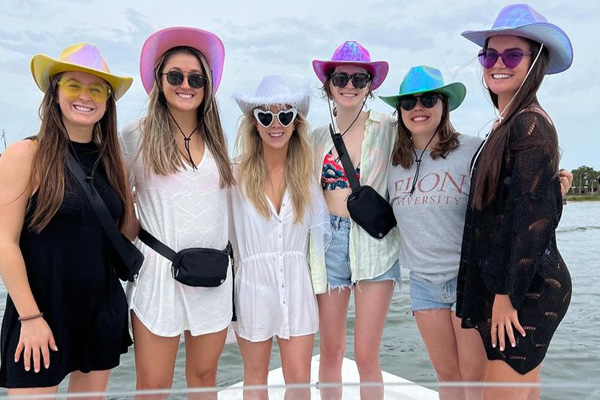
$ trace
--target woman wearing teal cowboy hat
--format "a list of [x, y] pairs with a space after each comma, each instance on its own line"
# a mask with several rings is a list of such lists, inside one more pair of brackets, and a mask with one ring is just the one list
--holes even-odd
[[9, 395], [48, 395], [57, 393], [58, 385], [70, 374], [68, 392], [101, 392], [106, 389], [111, 369], [119, 365], [120, 355], [126, 352], [131, 340], [128, 331], [127, 304], [124, 291], [112, 267], [111, 256], [115, 252], [85, 192], [67, 167], [67, 157], [71, 154], [88, 176], [89, 184], [104, 201], [116, 225], [122, 226], [134, 212], [126, 206], [131, 202], [123, 160], [120, 155], [117, 133], [116, 102], [130, 87], [133, 78], [112, 75], [97, 47], [90, 44], [82, 43], [67, 47], [57, 59], [38, 54], [31, 61], [31, 71], [36, 84], [44, 93], [40, 111], [42, 123], [37, 136], [13, 144], [4, 153], [0, 160], [0, 268], [8, 294], [2, 325], [0, 386], [7, 387]]
[[[536, 94], [546, 74], [555, 74], [568, 69], [573, 59], [573, 51], [568, 35], [526, 4], [517, 4], [503, 8], [490, 30], [464, 32], [463, 36], [480, 46], [479, 60], [483, 67], [483, 78], [499, 117], [473, 160], [471, 189], [465, 224], [458, 284], [457, 312], [464, 328], [476, 328], [482, 337], [488, 360], [485, 381], [493, 382], [538, 383], [539, 371], [553, 335], [569, 306], [571, 295], [571, 278], [557, 248], [555, 230], [559, 222], [562, 210], [558, 162], [559, 156], [557, 132], [551, 119], [539, 104]], [[537, 387], [491, 387], [484, 389], [484, 398], [534, 399], [540, 396]]]
[[[445, 85], [440, 70], [426, 66], [412, 67], [401, 83], [398, 95], [379, 97], [395, 109], [398, 116], [398, 134], [388, 173], [388, 190], [396, 218], [402, 233], [400, 240], [400, 264], [409, 269], [411, 308], [439, 382], [483, 381], [485, 357], [483, 347], [475, 331], [462, 329], [455, 314], [457, 281], [464, 221], [470, 184], [469, 173], [469, 161], [481, 143], [478, 138], [462, 135], [455, 130], [450, 121], [450, 112], [459, 107], [465, 97], [466, 89], [462, 83], [456, 82]], [[443, 386], [439, 388], [440, 399], [477, 399], [481, 397], [481, 389]]]

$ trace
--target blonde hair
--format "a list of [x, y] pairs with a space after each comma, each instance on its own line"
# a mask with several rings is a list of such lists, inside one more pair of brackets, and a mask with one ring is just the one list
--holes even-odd
[[151, 170], [158, 175], [167, 175], [175, 173], [184, 167], [185, 162], [182, 158], [175, 139], [172, 134], [166, 100], [162, 91], [160, 82], [164, 66], [171, 56], [183, 53], [195, 56], [199, 61], [203, 69], [203, 73], [207, 80], [204, 89], [204, 99], [197, 111], [199, 124], [198, 132], [216, 161], [220, 177], [220, 184], [221, 188], [233, 185], [234, 179], [228, 154], [226, 140], [221, 124], [218, 106], [214, 95], [212, 74], [205, 72], [211, 70], [204, 56], [194, 48], [181, 46], [170, 49], [158, 60], [155, 66], [155, 79], [150, 95], [147, 114], [141, 124], [141, 141], [140, 148], [146, 170]]
[[[258, 132], [252, 110], [244, 114], [236, 137], [235, 146], [239, 166], [238, 171], [238, 182], [260, 215], [269, 218], [270, 214], [269, 208], [264, 191], [264, 186], [268, 178], [268, 172], [263, 158], [262, 141]], [[305, 117], [298, 113], [295, 122], [295, 128], [290, 139], [287, 152], [284, 183], [290, 194], [295, 215], [294, 222], [301, 222], [307, 209], [311, 204], [311, 196], [310, 183], [312, 179], [316, 179], [314, 174], [313, 157], [308, 138], [309, 126]]]

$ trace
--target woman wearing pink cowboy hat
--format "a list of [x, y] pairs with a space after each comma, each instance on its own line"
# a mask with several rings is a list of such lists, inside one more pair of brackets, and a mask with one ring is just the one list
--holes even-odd
[[[559, 158], [557, 132], [551, 119], [539, 104], [536, 94], [546, 74], [554, 74], [568, 69], [573, 59], [573, 51], [568, 35], [526, 4], [509, 5], [501, 10], [490, 30], [464, 32], [463, 36], [481, 46], [479, 60], [483, 67], [483, 78], [499, 116], [472, 163], [472, 182], [465, 224], [458, 284], [457, 312], [464, 328], [475, 328], [481, 335], [488, 359], [485, 382], [539, 383], [539, 371], [553, 335], [569, 306], [571, 295], [571, 278], [557, 248], [555, 231], [560, 219], [562, 208], [558, 163]], [[518, 387], [490, 387], [484, 389], [484, 399], [539, 399], [539, 388]]]
[[[395, 228], [382, 238], [374, 238], [349, 217], [346, 201], [351, 189], [339, 156], [334, 146], [329, 125], [315, 129], [313, 133], [315, 161], [321, 174], [321, 184], [330, 213], [333, 237], [326, 254], [325, 265], [311, 264], [314, 288], [318, 298], [320, 327], [320, 354], [319, 383], [341, 382], [341, 367], [346, 347], [346, 328], [347, 312], [351, 291], [354, 289], [356, 317], [354, 337], [354, 353], [360, 376], [361, 382], [382, 382], [379, 354], [384, 325], [395, 285], [401, 281], [398, 260], [399, 231]], [[323, 87], [328, 102], [333, 102], [332, 128], [341, 134], [357, 176], [362, 185], [370, 185], [382, 196], [387, 196], [387, 169], [395, 139], [392, 115], [362, 110], [366, 100], [384, 80], [389, 69], [386, 61], [371, 61], [368, 51], [355, 41], [347, 41], [336, 49], [330, 61], [313, 60], [313, 67]], [[377, 394], [371, 394], [374, 398], [384, 395], [377, 387]], [[337, 395], [341, 396], [341, 388]]]
[[174, 278], [171, 260], [145, 238], [152, 236], [173, 252], [194, 248], [221, 250], [228, 248], [227, 191], [234, 181], [215, 97], [223, 72], [224, 50], [222, 42], [216, 35], [200, 29], [175, 27], [161, 30], [149, 36], [141, 49], [140, 70], [142, 83], [149, 96], [148, 115], [122, 130], [121, 141], [132, 185], [136, 190], [139, 219], [143, 232], [138, 224], [130, 227], [132, 235], [140, 234], [139, 248], [145, 254], [145, 261], [136, 282], [127, 286], [133, 329], [138, 390], [171, 388], [176, 357], [181, 335], [185, 337], [186, 359], [186, 379], [189, 387], [215, 387], [218, 361], [224, 345], [228, 326], [232, 318], [232, 289], [231, 268], [226, 266], [225, 277], [218, 286], [208, 287], [203, 283], [182, 282]]
[[97, 47], [86, 42], [66, 47], [57, 59], [38, 54], [31, 59], [31, 71], [36, 84], [44, 93], [40, 111], [42, 123], [37, 136], [10, 145], [0, 160], [0, 270], [8, 295], [2, 324], [0, 386], [7, 387], [9, 395], [49, 395], [57, 393], [58, 385], [70, 374], [68, 392], [102, 392], [106, 390], [111, 369], [119, 365], [120, 355], [126, 352], [131, 342], [127, 325], [127, 304], [124, 291], [112, 267], [112, 245], [83, 188], [67, 166], [67, 158], [72, 157], [87, 176], [92, 189], [105, 203], [116, 226], [123, 226], [133, 215], [127, 179], [118, 144], [115, 102], [130, 88], [133, 79], [112, 74]]

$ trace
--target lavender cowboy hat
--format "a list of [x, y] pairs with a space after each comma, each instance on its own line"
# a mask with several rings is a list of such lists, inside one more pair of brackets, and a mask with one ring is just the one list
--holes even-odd
[[522, 37], [533, 40], [544, 45], [549, 50], [549, 62], [547, 74], [554, 74], [564, 71], [570, 67], [573, 61], [573, 49], [569, 38], [565, 32], [557, 26], [548, 22], [547, 19], [527, 4], [515, 4], [504, 7], [498, 15], [491, 29], [478, 31], [466, 31], [462, 33], [462, 36], [484, 48], [487, 39], [493, 36], [505, 35]]
[[372, 76], [371, 90], [375, 90], [382, 84], [388, 74], [389, 66], [386, 61], [371, 61], [370, 55], [368, 50], [355, 41], [346, 41], [335, 50], [332, 56], [331, 60], [312, 60], [313, 68], [318, 77], [321, 82], [325, 83], [326, 79], [333, 69], [340, 65], [356, 65], [364, 68], [368, 70]]
[[224, 57], [224, 46], [219, 37], [212, 33], [201, 29], [185, 27], [171, 27], [155, 32], [147, 38], [142, 47], [140, 58], [140, 71], [142, 83], [147, 93], [151, 93], [155, 78], [155, 73], [154, 69], [158, 61], [164, 53], [174, 47], [185, 46], [193, 48], [202, 53], [206, 59], [211, 69], [213, 82], [213, 91], [216, 93], [220, 83], [223, 71]]
[[273, 75], [264, 77], [253, 95], [237, 92], [233, 96], [242, 112], [249, 112], [260, 106], [283, 105], [289, 105], [297, 108], [299, 113], [304, 116], [308, 115], [310, 99], [310, 90], [308, 86], [303, 86], [298, 88], [292, 87], [291, 78], [277, 75]]
[[37, 54], [31, 59], [30, 68], [33, 78], [39, 88], [44, 92], [48, 90], [51, 78], [56, 74], [69, 71], [76, 71], [88, 73], [101, 78], [105, 80], [111, 87], [115, 100], [118, 100], [129, 88], [133, 81], [133, 77], [123, 77], [112, 74], [99, 50], [95, 45], [86, 43], [81, 43], [66, 47], [56, 60], [45, 55]]

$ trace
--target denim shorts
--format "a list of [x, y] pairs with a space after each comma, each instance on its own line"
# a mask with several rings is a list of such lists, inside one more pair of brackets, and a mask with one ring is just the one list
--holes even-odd
[[410, 273], [410, 287], [411, 309], [413, 312], [420, 311], [442, 309], [450, 309], [454, 311], [456, 307], [457, 276], [449, 281], [437, 284], [427, 281]]
[[[351, 275], [349, 251], [350, 225], [350, 219], [333, 215], [330, 215], [330, 221], [332, 229], [332, 238], [325, 255], [325, 260], [327, 275], [328, 289], [352, 288], [357, 283], [351, 280]], [[362, 280], [359, 282], [376, 282], [389, 280], [394, 281], [396, 286], [401, 283], [399, 262], [397, 260], [389, 270], [381, 275], [371, 279]]]

